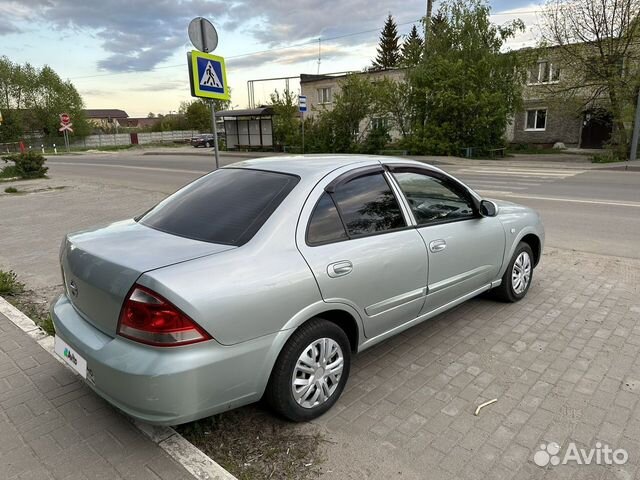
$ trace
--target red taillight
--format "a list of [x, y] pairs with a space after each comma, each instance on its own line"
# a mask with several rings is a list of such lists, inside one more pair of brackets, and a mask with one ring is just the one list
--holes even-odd
[[118, 327], [118, 334], [135, 341], [156, 346], [177, 346], [195, 343], [211, 339], [212, 337], [184, 313], [164, 298], [146, 287], [135, 285], [128, 295], [121, 312]]

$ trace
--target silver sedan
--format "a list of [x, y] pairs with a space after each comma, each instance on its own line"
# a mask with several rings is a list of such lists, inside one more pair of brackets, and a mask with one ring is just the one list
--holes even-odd
[[484, 199], [467, 186], [441, 170], [422, 163], [394, 158], [328, 155], [270, 158], [237, 163], [197, 179], [137, 218], [66, 236], [60, 254], [65, 292], [52, 306], [57, 352], [99, 394], [129, 415], [154, 424], [179, 424], [264, 399], [280, 414], [294, 421], [310, 420], [327, 411], [339, 399], [349, 376], [351, 356], [490, 289], [498, 299], [513, 302], [526, 296], [544, 245], [544, 230], [538, 214], [527, 207]]

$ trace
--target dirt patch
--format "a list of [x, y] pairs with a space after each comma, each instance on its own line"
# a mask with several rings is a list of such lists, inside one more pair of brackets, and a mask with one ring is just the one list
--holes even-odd
[[49, 311], [49, 302], [43, 300], [32, 290], [27, 290], [18, 294], [5, 296], [5, 299], [21, 311], [30, 318], [48, 334], [53, 336], [55, 332], [53, 324]]
[[260, 405], [252, 405], [177, 427], [181, 434], [240, 480], [275, 479], [288, 479], [305, 480], [319, 477], [321, 470], [320, 466], [324, 458], [322, 451], [323, 438], [316, 426], [309, 424], [296, 424], [282, 420]]

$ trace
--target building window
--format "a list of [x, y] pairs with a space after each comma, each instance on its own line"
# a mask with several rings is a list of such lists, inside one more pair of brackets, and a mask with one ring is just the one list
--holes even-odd
[[540, 61], [530, 70], [528, 82], [530, 84], [541, 84], [558, 82], [560, 78], [560, 68], [549, 61]]
[[535, 109], [531, 110], [526, 110], [526, 121], [525, 130], [542, 131], [546, 130], [546, 125], [547, 109]]
[[388, 119], [384, 117], [373, 117], [371, 120], [371, 128], [374, 129], [384, 129], [384, 130], [388, 129]]
[[320, 88], [317, 90], [318, 94], [318, 103], [322, 104], [326, 104], [331, 103], [331, 87], [326, 87], [324, 88]]

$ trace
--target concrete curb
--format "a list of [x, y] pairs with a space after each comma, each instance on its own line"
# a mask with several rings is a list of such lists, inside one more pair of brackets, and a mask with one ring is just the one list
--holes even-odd
[[[148, 438], [160, 447], [172, 458], [181, 465], [198, 480], [238, 480], [234, 476], [183, 437], [171, 427], [158, 427], [130, 419], [135, 426]], [[77, 376], [77, 373], [69, 368], [64, 361], [54, 353], [54, 338], [42, 330], [35, 322], [6, 300], [0, 295], [0, 312], [25, 333], [35, 340], [38, 344]]]

